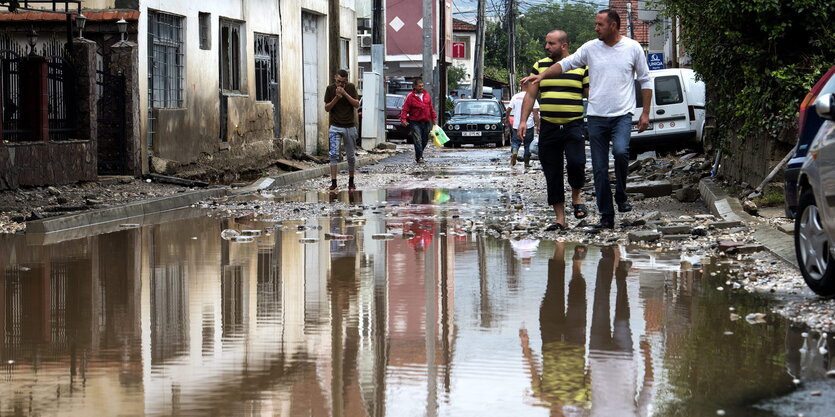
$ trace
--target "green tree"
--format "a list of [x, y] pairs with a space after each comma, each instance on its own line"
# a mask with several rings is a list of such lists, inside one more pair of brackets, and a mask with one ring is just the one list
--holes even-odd
[[[516, 45], [517, 57], [516, 62], [517, 76], [521, 78], [527, 75], [534, 62], [546, 56], [544, 49], [544, 37], [550, 31], [556, 29], [564, 30], [568, 33], [571, 53], [587, 41], [596, 38], [594, 30], [595, 19], [598, 8], [592, 4], [548, 1], [549, 2], [534, 5], [519, 11], [516, 15], [525, 14], [521, 17], [517, 17], [516, 35]], [[505, 18], [500, 22], [492, 21], [486, 23], [485, 34], [485, 78], [508, 81], [508, 65], [507, 54], [508, 38]]]
[[835, 31], [832, 23], [835, 18], [835, 0], [746, 0], [705, 2], [700, 0], [657, 0], [669, 16], [680, 16], [682, 42], [692, 59], [692, 66], [705, 81], [711, 94], [713, 113], [716, 117], [718, 134], [738, 142], [751, 135], [793, 136], [799, 103], [813, 84], [835, 61]]

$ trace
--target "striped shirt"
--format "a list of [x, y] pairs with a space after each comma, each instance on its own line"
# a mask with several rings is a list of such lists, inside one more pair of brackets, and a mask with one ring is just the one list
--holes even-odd
[[[556, 124], [565, 124], [583, 117], [583, 89], [589, 87], [589, 76], [588, 67], [571, 70], [553, 78], [540, 80], [539, 94], [540, 114], [541, 119]], [[531, 75], [537, 75], [543, 72], [555, 62], [551, 58], [546, 57], [536, 62], [531, 69]]]

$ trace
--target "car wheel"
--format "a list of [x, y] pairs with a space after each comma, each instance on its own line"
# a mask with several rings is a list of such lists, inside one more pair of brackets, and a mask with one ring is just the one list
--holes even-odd
[[798, 209], [794, 233], [796, 254], [799, 268], [807, 285], [817, 294], [826, 297], [835, 295], [835, 261], [831, 255], [826, 232], [821, 221], [821, 216], [812, 191], [809, 187], [802, 191]]

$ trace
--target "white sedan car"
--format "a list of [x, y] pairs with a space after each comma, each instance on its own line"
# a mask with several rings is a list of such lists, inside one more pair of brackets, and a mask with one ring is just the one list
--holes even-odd
[[835, 93], [820, 95], [815, 103], [817, 112], [824, 121], [810, 147], [798, 178], [798, 209], [794, 232], [796, 255], [800, 269], [806, 283], [815, 293], [826, 297], [835, 296], [835, 120]]

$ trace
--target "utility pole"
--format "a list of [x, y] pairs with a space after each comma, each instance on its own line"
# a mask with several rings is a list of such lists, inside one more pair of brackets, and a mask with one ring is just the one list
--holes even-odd
[[328, 39], [329, 59], [329, 71], [327, 80], [328, 78], [329, 81], [340, 67], [340, 59], [341, 55], [340, 46], [340, 0], [329, 0], [328, 5], [328, 17], [329, 35]]
[[423, 58], [422, 62], [423, 68], [423, 79], [425, 84], [425, 88], [431, 98], [434, 93], [433, 71], [434, 67], [432, 58], [433, 46], [433, 19], [432, 0], [422, 0], [423, 6]]
[[475, 53], [473, 77], [472, 98], [481, 98], [482, 96], [484, 63], [485, 19], [485, 0], [478, 0], [478, 6], [476, 28], [476, 36]]
[[632, 39], [634, 40], [634, 34], [632, 18], [632, 4], [631, 0], [626, 3], [627, 11], [627, 36]]
[[439, 21], [438, 28], [439, 37], [438, 66], [438, 90], [437, 94], [438, 106], [437, 105], [438, 125], [443, 126], [446, 121], [445, 115], [447, 91], [447, 73], [446, 50], [446, 31], [447, 33], [446, 20], [447, 11], [446, 8], [446, 0], [438, 0], [438, 6], [439, 10], [438, 17]]
[[[372, 28], [371, 69], [373, 73], [379, 74], [379, 80], [380, 84], [378, 89], [377, 98], [377, 103], [385, 103], [386, 90], [387, 84], [385, 81], [384, 67], [385, 53], [385, 27], [384, 0], [373, 0], [372, 19]], [[382, 140], [385, 140], [385, 105], [383, 104], [377, 108], [376, 120], [377, 132], [381, 132]], [[379, 135], [376, 140], [381, 140]]]
[[671, 36], [671, 68], [679, 68], [677, 45], [678, 21], [678, 17], [674, 16], [672, 19]]
[[516, 93], [516, 51], [515, 45], [516, 41], [516, 11], [515, 0], [507, 0], [508, 32], [508, 55], [509, 77], [509, 86], [510, 94], [512, 95]]

